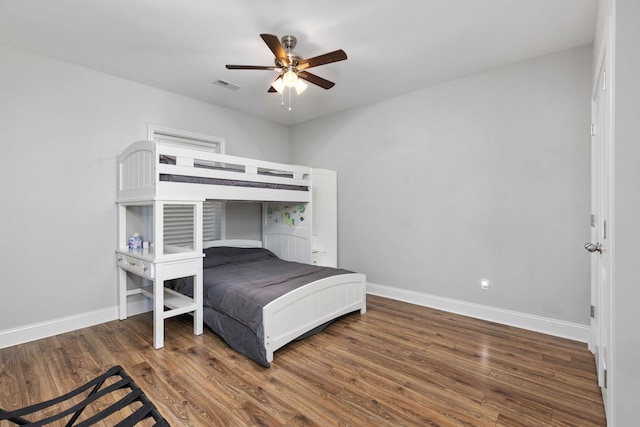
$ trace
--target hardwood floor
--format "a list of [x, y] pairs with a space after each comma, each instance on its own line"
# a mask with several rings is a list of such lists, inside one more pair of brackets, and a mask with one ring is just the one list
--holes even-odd
[[369, 295], [366, 315], [356, 313], [341, 318], [321, 333], [278, 350], [271, 368], [266, 370], [233, 351], [206, 327], [203, 336], [192, 335], [192, 320], [187, 315], [166, 321], [165, 349], [152, 349], [151, 317], [149, 313], [0, 350], [0, 407], [14, 409], [62, 394], [117, 364], [122, 365], [173, 426], [237, 426], [254, 425], [277, 426], [385, 425], [472, 426], [606, 426], [601, 395], [597, 384], [594, 359], [584, 344]]

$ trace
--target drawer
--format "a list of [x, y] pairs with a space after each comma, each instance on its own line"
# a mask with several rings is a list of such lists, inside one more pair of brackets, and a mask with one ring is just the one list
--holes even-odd
[[154, 264], [144, 261], [140, 261], [141, 267], [141, 272], [140, 274], [145, 277], [152, 279], [154, 278]]
[[151, 263], [136, 258], [121, 254], [117, 254], [117, 262], [120, 267], [135, 274], [152, 279], [154, 276], [154, 265]]

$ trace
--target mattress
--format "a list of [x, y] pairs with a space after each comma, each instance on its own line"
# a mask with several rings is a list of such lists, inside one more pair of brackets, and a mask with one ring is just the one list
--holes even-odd
[[203, 177], [165, 174], [160, 174], [160, 181], [204, 184], [246, 187], [289, 190], [302, 191], [308, 191], [308, 186], [301, 186], [250, 181], [224, 179]]

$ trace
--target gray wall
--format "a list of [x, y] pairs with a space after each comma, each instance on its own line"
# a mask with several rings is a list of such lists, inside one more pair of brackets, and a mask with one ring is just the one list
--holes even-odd
[[[338, 170], [339, 189], [339, 266], [365, 273], [369, 282], [447, 298], [587, 325], [590, 300], [589, 258], [581, 246], [589, 239], [590, 127], [591, 46], [586, 46], [458, 80], [368, 106], [290, 127], [290, 156], [292, 162]], [[480, 279], [490, 279], [491, 291], [480, 291]]]
[[262, 204], [249, 202], [226, 202], [226, 209], [225, 217], [226, 239], [239, 239], [262, 240]]
[[288, 162], [287, 128], [226, 109], [76, 66], [0, 46], [0, 126], [2, 206], [0, 210], [1, 262], [0, 332], [35, 324], [81, 316], [89, 312], [112, 312], [117, 302], [117, 281], [114, 249], [116, 245], [116, 157], [131, 141], [146, 139], [148, 123], [192, 131], [226, 138], [226, 154]]

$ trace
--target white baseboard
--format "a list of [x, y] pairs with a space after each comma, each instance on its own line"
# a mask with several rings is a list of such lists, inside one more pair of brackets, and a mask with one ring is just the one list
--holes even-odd
[[367, 293], [414, 304], [485, 320], [560, 337], [582, 342], [588, 343], [590, 335], [590, 325], [584, 325], [518, 312], [426, 294], [367, 282]]
[[[367, 282], [367, 293], [419, 305], [512, 326], [587, 343], [590, 336], [590, 327], [588, 326], [487, 306], [386, 286]], [[56, 335], [118, 319], [118, 307], [113, 307], [11, 329], [0, 332], [0, 349]], [[128, 312], [129, 316], [151, 311], [152, 305], [149, 299], [132, 300], [128, 304]]]
[[114, 320], [118, 318], [118, 310], [115, 305], [114, 307], [94, 311], [52, 320], [45, 322], [37, 323], [3, 331], [0, 331], [0, 348], [4, 348], [60, 334]]
[[[4, 348], [53, 336], [111, 321], [118, 319], [118, 306], [109, 308], [75, 315], [7, 330], [0, 332], [0, 348]], [[153, 308], [151, 300], [147, 298], [140, 299], [130, 298], [134, 300], [127, 303], [127, 315], [131, 316], [142, 313], [152, 311]]]

